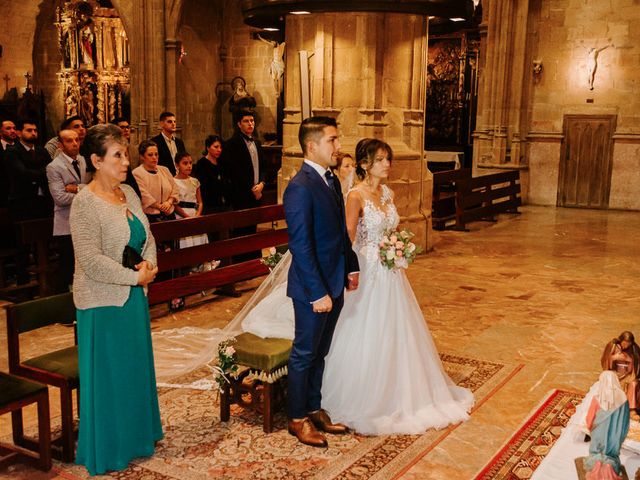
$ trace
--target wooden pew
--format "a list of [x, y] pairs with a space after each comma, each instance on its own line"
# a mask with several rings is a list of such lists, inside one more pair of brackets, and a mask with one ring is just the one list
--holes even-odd
[[[287, 229], [272, 228], [255, 234], [212, 242], [208, 244], [158, 253], [158, 266], [160, 272], [184, 270], [215, 259], [220, 259], [288, 243]], [[228, 212], [152, 224], [151, 229], [157, 243], [175, 241], [180, 238], [195, 235], [214, 232], [227, 232], [234, 228], [276, 222], [284, 220], [284, 210], [282, 205], [272, 205], [259, 208]], [[168, 301], [174, 298], [194, 294], [205, 290], [269, 274], [269, 269], [258, 259], [251, 260], [222, 267], [210, 271], [187, 274], [172, 279], [154, 282], [150, 285], [148, 296], [150, 305]]]
[[444, 230], [448, 224], [456, 221], [456, 200], [457, 182], [471, 178], [471, 169], [457, 169], [433, 173], [433, 189], [432, 212], [432, 218], [433, 228], [439, 230]]
[[515, 170], [475, 177], [471, 177], [471, 169], [459, 169], [442, 172], [434, 173], [433, 177], [434, 181], [432, 208], [433, 228], [441, 230], [451, 227], [457, 230], [465, 230], [467, 223], [480, 220], [495, 221], [496, 216], [500, 213], [518, 213], [518, 208], [521, 204], [519, 171]]
[[480, 220], [494, 221], [499, 213], [518, 213], [518, 207], [522, 204], [520, 196], [521, 192], [519, 174], [519, 169], [482, 176], [458, 180], [456, 195], [456, 230], [465, 230], [467, 223]]

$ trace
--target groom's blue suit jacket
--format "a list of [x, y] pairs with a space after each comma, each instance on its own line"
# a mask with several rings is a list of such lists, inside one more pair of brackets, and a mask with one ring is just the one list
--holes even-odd
[[340, 188], [336, 188], [340, 201], [337, 202], [334, 194], [321, 176], [310, 166], [304, 162], [300, 171], [293, 177], [285, 191], [283, 200], [289, 235], [289, 248], [292, 254], [292, 263], [289, 272], [287, 294], [291, 298], [306, 302], [313, 302], [328, 294], [334, 299], [342, 294], [347, 283], [347, 274], [359, 270], [357, 257], [353, 250], [346, 230], [344, 204]]

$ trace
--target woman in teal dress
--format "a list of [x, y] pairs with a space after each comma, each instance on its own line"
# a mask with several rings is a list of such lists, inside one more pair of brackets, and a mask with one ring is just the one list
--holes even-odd
[[[157, 396], [148, 304], [145, 291], [157, 272], [155, 243], [138, 197], [130, 187], [119, 183], [125, 180], [129, 162], [125, 153], [126, 147], [118, 127], [111, 125], [98, 125], [90, 128], [84, 142], [91, 154], [90, 160], [96, 169], [93, 181], [78, 193], [72, 205], [70, 219], [76, 261], [73, 290], [74, 300], [77, 310], [78, 349], [80, 384], [80, 421], [76, 463], [85, 465], [91, 475], [125, 469], [133, 458], [153, 455], [156, 441], [163, 437]], [[127, 263], [122, 256], [126, 245], [136, 252], [127, 256], [136, 260]]]

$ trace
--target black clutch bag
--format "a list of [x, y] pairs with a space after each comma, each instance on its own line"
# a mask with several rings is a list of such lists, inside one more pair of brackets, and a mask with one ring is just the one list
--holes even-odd
[[145, 259], [134, 249], [128, 245], [126, 245], [123, 252], [122, 261], [122, 265], [133, 270], [138, 270], [134, 267]]

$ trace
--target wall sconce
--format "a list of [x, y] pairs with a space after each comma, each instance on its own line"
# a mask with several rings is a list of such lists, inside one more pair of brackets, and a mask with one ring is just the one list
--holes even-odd
[[543, 64], [541, 59], [534, 59], [532, 63], [533, 63], [532, 72], [533, 73], [534, 81], [539, 81], [542, 75], [543, 71]]

